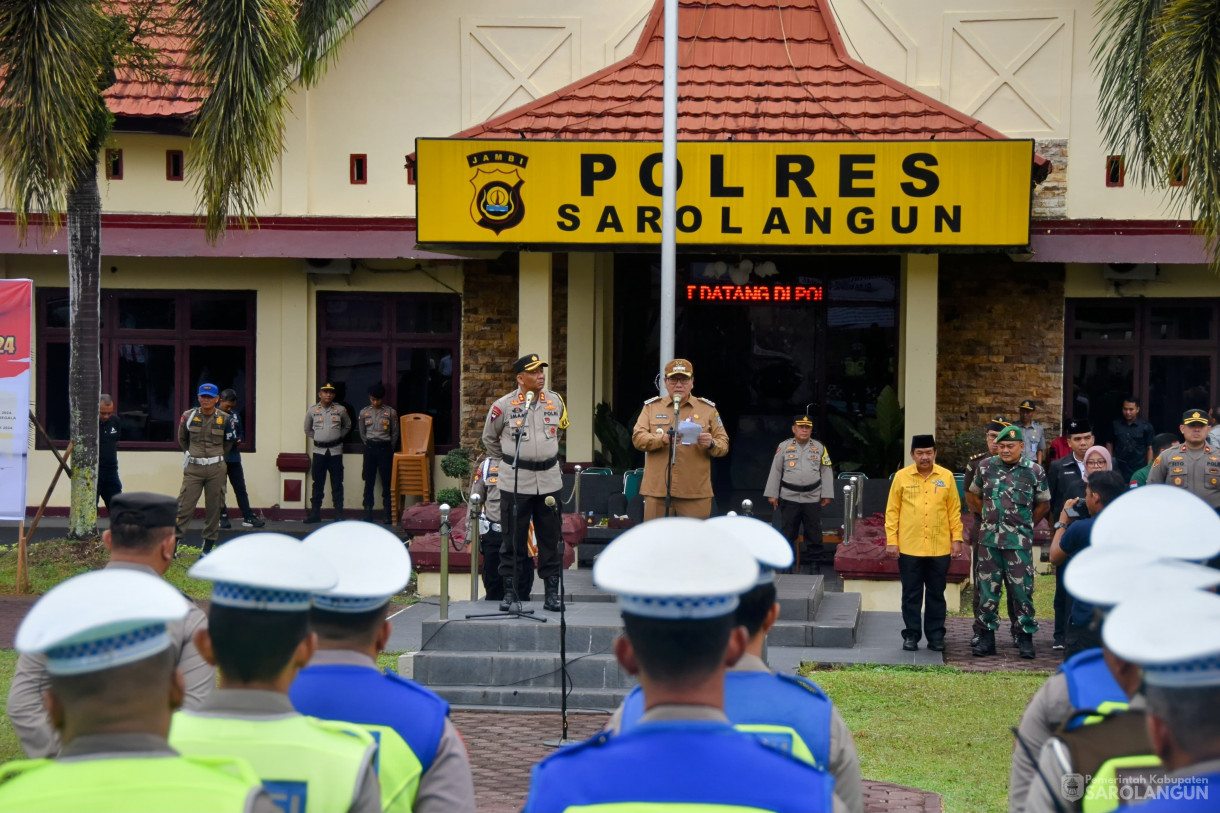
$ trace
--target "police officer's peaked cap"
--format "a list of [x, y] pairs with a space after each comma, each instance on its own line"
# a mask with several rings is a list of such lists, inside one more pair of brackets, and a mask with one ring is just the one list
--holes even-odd
[[170, 496], [147, 492], [123, 492], [113, 497], [110, 502], [109, 513], [112, 524], [133, 525], [145, 528], [173, 527], [176, 523], [177, 500]]
[[1187, 411], [1183, 414], [1182, 421], [1183, 425], [1198, 424], [1208, 425], [1209, 421], [1206, 410], [1192, 409]]
[[689, 360], [679, 358], [671, 361], [665, 366], [665, 377], [668, 378], [679, 376], [693, 377], [693, 366]]
[[735, 611], [741, 595], [754, 586], [759, 574], [758, 564], [752, 555], [730, 535], [706, 522], [688, 518], [668, 517], [649, 521], [634, 527], [616, 538], [596, 559], [593, 572], [594, 583], [600, 589], [617, 596], [621, 612], [654, 619], [707, 619], [725, 616]]
[[1181, 590], [1206, 589], [1220, 584], [1220, 570], [1172, 558], [1165, 558], [1158, 551], [1154, 540], [1149, 540], [1149, 544], [1144, 548], [1102, 547], [1090, 546], [1073, 556], [1064, 573], [1064, 586], [1074, 598], [1107, 609], [1142, 593], [1163, 590]]
[[985, 431], [991, 431], [1000, 432], [1010, 424], [1000, 416], [995, 416], [988, 424]]
[[1168, 689], [1214, 687], [1220, 686], [1220, 594], [1177, 588], [1170, 591], [1145, 592], [1119, 603], [1109, 614], [1103, 628], [1103, 638], [1107, 647], [1120, 658], [1141, 665], [1146, 685]]
[[548, 363], [544, 361], [536, 354], [524, 355], [513, 363], [513, 370], [515, 374], [519, 374], [523, 372], [531, 372], [543, 367], [549, 367]]
[[1008, 425], [1001, 430], [996, 438], [996, 442], [1011, 441], [1023, 442], [1023, 432], [1018, 426], [1012, 425]]
[[190, 568], [187, 574], [193, 578], [214, 582], [211, 600], [214, 604], [241, 609], [287, 612], [304, 612], [310, 608], [313, 593], [333, 587], [339, 579], [330, 563], [315, 550], [306, 547], [293, 537], [274, 533], [256, 533], [238, 537], [221, 546]]
[[1030, 399], [1023, 399], [1019, 405], [1019, 409], [1028, 410], [1032, 411], [1036, 410], [1036, 406], [1034, 402]]
[[1090, 545], [1099, 548], [1108, 546], [1154, 550], [1161, 556], [1201, 562], [1220, 554], [1220, 516], [1201, 498], [1185, 489], [1163, 484], [1150, 484], [1124, 493], [1105, 508], [1093, 523], [1090, 533]]
[[333, 392], [337, 389], [328, 381], [319, 388], [320, 391], [328, 391]]
[[37, 602], [23, 620], [17, 632], [15, 646], [20, 653], [45, 655], [47, 671], [52, 675], [75, 675], [96, 672], [141, 661], [170, 648], [171, 641], [166, 624], [186, 617], [190, 607], [183, 595], [161, 578], [138, 570], [109, 568], [76, 576], [54, 587]]
[[744, 547], [757, 562], [759, 566], [759, 575], [756, 584], [768, 584], [773, 582], [775, 571], [790, 567], [794, 560], [793, 550], [785, 537], [772, 525], [757, 518], [744, 516], [719, 516], [707, 521], [708, 525], [724, 531]]
[[1069, 437], [1073, 435], [1082, 434], [1091, 434], [1093, 430], [1089, 420], [1081, 418], [1073, 418], [1068, 422], [1067, 433]]
[[794, 425], [813, 427], [813, 422], [811, 418], [808, 414], [802, 414], [794, 417]]
[[410, 577], [411, 563], [409, 554], [401, 540], [386, 528], [364, 522], [346, 521], [326, 525], [304, 538], [303, 546], [325, 558], [339, 579], [331, 588], [313, 592], [313, 604], [318, 609], [341, 613], [365, 613], [382, 607], [397, 593], [406, 587]]

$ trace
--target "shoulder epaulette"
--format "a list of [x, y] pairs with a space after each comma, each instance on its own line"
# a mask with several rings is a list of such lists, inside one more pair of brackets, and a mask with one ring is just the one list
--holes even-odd
[[826, 695], [816, 683], [809, 679], [798, 675], [792, 675], [776, 673], [777, 677], [786, 682], [798, 686], [802, 689], [812, 694], [825, 699]]
[[650, 404], [660, 400], [660, 396], [655, 396], [647, 400], [643, 403], [646, 405], [646, 404]]
[[566, 746], [561, 749], [551, 756], [551, 759], [562, 758], [573, 755], [587, 749], [601, 747], [608, 743], [616, 736], [613, 732], [604, 730], [581, 742]]
[[716, 406], [715, 402], [701, 396], [694, 396], [696, 397], [710, 406], [714, 407]]

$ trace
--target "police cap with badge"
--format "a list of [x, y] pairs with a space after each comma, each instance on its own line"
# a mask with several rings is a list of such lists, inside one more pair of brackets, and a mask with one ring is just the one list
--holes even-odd
[[1191, 409], [1184, 412], [1182, 419], [1182, 425], [1191, 425], [1200, 424], [1205, 426], [1209, 425], [1209, 421], [1206, 410]]
[[347, 521], [326, 525], [307, 536], [301, 544], [305, 548], [325, 560], [337, 578], [335, 584], [312, 593], [314, 609], [335, 613], [352, 614], [372, 612], [386, 606], [392, 597], [403, 590], [410, 579], [411, 561], [408, 551], [399, 538], [385, 528], [365, 522]]
[[514, 374], [519, 374], [525, 372], [532, 372], [549, 366], [547, 362], [541, 360], [537, 354], [529, 354], [517, 359], [513, 364], [513, 370]]

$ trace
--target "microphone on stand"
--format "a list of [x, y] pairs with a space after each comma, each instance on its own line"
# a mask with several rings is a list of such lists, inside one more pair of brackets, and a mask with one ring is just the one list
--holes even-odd
[[527, 410], [535, 397], [534, 393], [531, 391], [527, 391], [525, 396], [526, 400], [526, 404]]
[[556, 500], [553, 496], [547, 496], [544, 501], [544, 503], [549, 510], [556, 513], [558, 512], [558, 508]]

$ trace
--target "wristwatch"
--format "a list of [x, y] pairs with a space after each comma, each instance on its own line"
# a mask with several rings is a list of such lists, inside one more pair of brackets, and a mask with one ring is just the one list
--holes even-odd
[[1053, 526], [1053, 529], [1056, 530], [1062, 529], [1067, 527], [1067, 523], [1060, 521], [1056, 521]]

